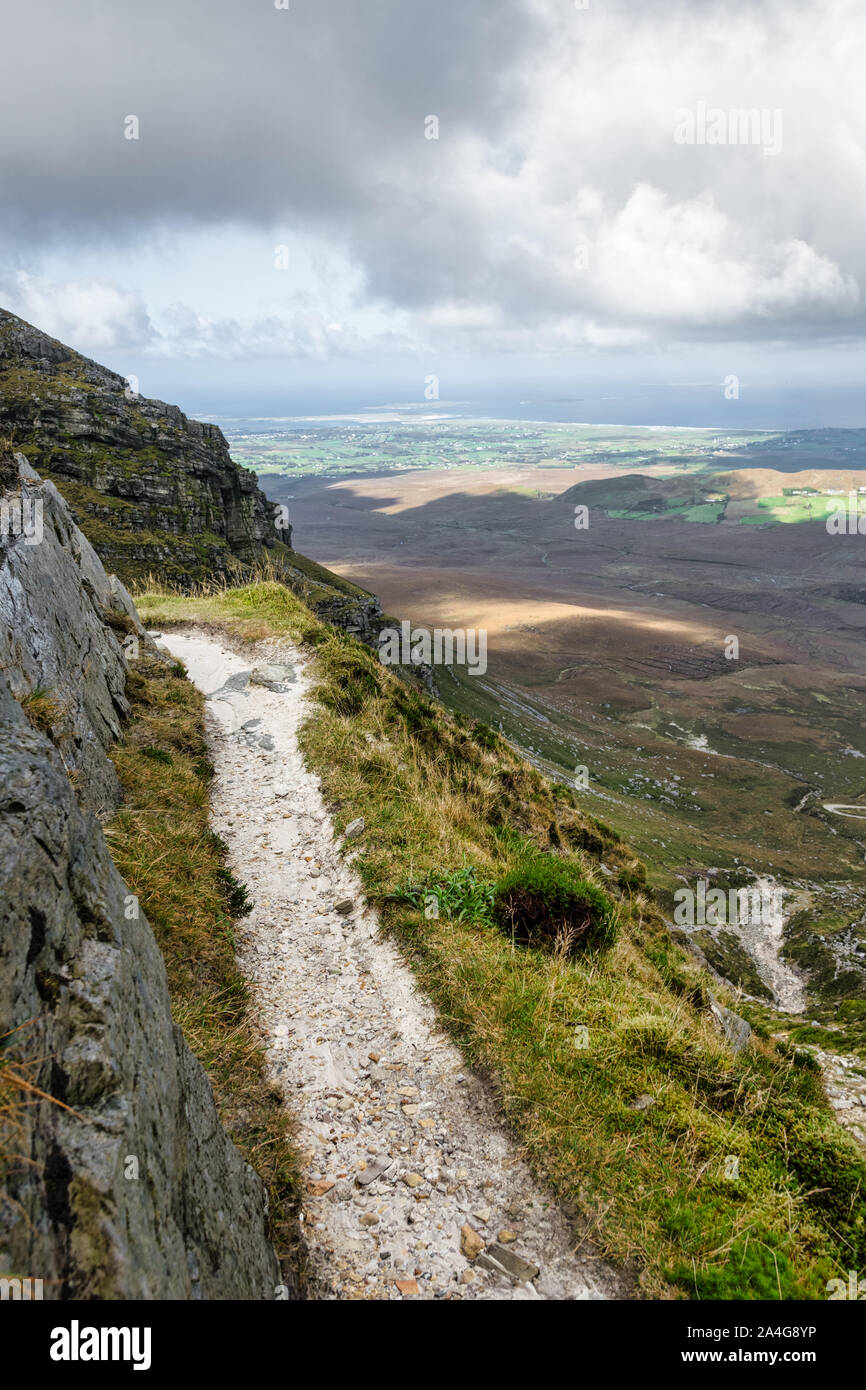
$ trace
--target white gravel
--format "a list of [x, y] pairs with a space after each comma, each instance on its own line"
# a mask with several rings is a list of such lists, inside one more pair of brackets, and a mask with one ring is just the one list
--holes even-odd
[[[575, 1254], [572, 1229], [548, 1192], [535, 1181], [500, 1122], [487, 1088], [467, 1071], [458, 1050], [438, 1031], [434, 1012], [394, 947], [380, 935], [376, 913], [364, 904], [359, 882], [334, 835], [317, 780], [304, 766], [296, 737], [308, 703], [303, 657], [293, 646], [269, 642], [242, 656], [211, 634], [186, 629], [161, 639], [208, 697], [208, 734], [216, 775], [212, 790], [212, 826], [228, 844], [230, 865], [256, 903], [238, 927], [238, 960], [252, 987], [271, 1074], [298, 1121], [298, 1139], [309, 1172], [304, 1227], [320, 1298], [591, 1299], [617, 1297], [621, 1289], [616, 1274], [587, 1249]], [[488, 1248], [497, 1242], [540, 1272], [519, 1280], [471, 1261], [461, 1251], [461, 1229], [468, 1224]], [[293, 667], [277, 690], [246, 682], [245, 674], [269, 662]], [[355, 904], [350, 916], [338, 914], [333, 905], [347, 898]]]

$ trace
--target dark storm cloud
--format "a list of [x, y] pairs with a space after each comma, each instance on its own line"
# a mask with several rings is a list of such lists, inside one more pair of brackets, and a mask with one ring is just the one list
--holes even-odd
[[[313, 233], [361, 268], [368, 297], [414, 314], [421, 337], [488, 349], [545, 345], [624, 345], [667, 338], [832, 336], [862, 332], [860, 285], [866, 271], [862, 170], [866, 161], [866, 111], [860, 94], [864, 20], [859, 0], [824, 0], [820, 12], [805, 0], [754, 0], [733, 7], [697, 0], [657, 6], [637, 0], [593, 0], [586, 11], [564, 0], [296, 0], [284, 12], [268, 0], [50, 0], [30, 0], [6, 17], [0, 103], [0, 223], [8, 256], [41, 240], [61, 250], [100, 241], [141, 243], [162, 227], [177, 229], [244, 223]], [[780, 111], [779, 150], [677, 144], [674, 111], [699, 105]], [[124, 117], [140, 120], [140, 140], [123, 139]], [[440, 139], [424, 139], [426, 116], [439, 117]], [[586, 267], [575, 265], [580, 245], [589, 248]]]
[[[410, 173], [425, 157], [424, 117], [435, 111], [452, 137], [463, 128], [494, 132], [513, 100], [509, 83], [515, 64], [533, 43], [535, 24], [520, 0], [474, 5], [452, 0], [425, 5], [399, 0], [292, 0], [289, 11], [276, 10], [271, 0], [100, 0], [59, 5], [54, 0], [28, 0], [27, 6], [11, 7], [4, 22], [3, 80], [0, 84], [0, 171], [5, 219], [72, 236], [102, 231], [109, 224], [191, 219], [338, 219], [387, 199], [394, 166]], [[140, 141], [124, 140], [124, 118], [133, 113], [140, 120]]]

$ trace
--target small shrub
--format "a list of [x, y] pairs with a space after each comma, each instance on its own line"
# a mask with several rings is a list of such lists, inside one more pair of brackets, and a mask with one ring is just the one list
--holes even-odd
[[254, 908], [254, 903], [249, 893], [247, 886], [237, 879], [229, 868], [225, 867], [216, 868], [216, 874], [230, 915], [234, 918], [239, 918], [250, 914]]
[[613, 943], [616, 933], [616, 919], [613, 905], [603, 891], [583, 878], [576, 866], [567, 860], [551, 856], [540, 856], [524, 862], [499, 882], [494, 893], [494, 915], [499, 925], [518, 944], [550, 950], [570, 956], [586, 950], [607, 948]]
[[789, 1148], [788, 1165], [803, 1186], [805, 1203], [818, 1213], [821, 1219], [842, 1237], [856, 1267], [861, 1268], [866, 1261], [866, 1164], [860, 1160], [853, 1146], [846, 1153], [836, 1141], [822, 1135], [802, 1137], [798, 1135], [799, 1142]]
[[437, 915], [455, 921], [480, 923], [493, 926], [493, 885], [479, 877], [477, 870], [470, 865], [444, 874], [429, 874], [417, 882], [409, 882], [397, 890], [393, 896], [396, 900], [407, 902], [420, 911], [427, 911], [430, 905], [429, 898], [435, 898]]
[[607, 831], [607, 827], [600, 822], [581, 820], [575, 823], [566, 817], [560, 828], [563, 835], [569, 845], [600, 859], [611, 850], [616, 841]]
[[647, 875], [645, 866], [639, 861], [633, 865], [620, 871], [616, 881], [622, 889], [634, 893], [645, 891], [647, 884]]
[[147, 687], [147, 683], [143, 675], [130, 666], [127, 670], [126, 675], [125, 691], [129, 699], [133, 700], [144, 696]]
[[410, 689], [396, 689], [391, 696], [391, 717], [403, 724], [410, 735], [423, 737], [428, 735], [439, 736], [440, 727], [436, 708], [431, 700], [417, 691]]
[[126, 635], [135, 632], [136, 626], [132, 619], [125, 613], [118, 610], [109, 609], [103, 611], [103, 623], [114, 631]]
[[594, 824], [597, 830], [608, 840], [614, 843], [622, 843], [621, 838], [616, 831], [604, 822], [599, 819], [594, 819]]
[[[780, 1057], [784, 1058], [793, 1066], [801, 1070], [823, 1075], [821, 1065], [811, 1053], [796, 1046], [796, 1035], [793, 1040], [775, 1039], [775, 1048]], [[810, 1027], [801, 1031], [810, 1041], [819, 1030]], [[752, 1023], [753, 1028], [758, 1031], [754, 1023]], [[794, 1029], [794, 1036], [799, 1031]]]
[[489, 726], [482, 722], [477, 722], [472, 732], [472, 737], [474, 741], [482, 747], [491, 750], [496, 749], [499, 745], [499, 735]]

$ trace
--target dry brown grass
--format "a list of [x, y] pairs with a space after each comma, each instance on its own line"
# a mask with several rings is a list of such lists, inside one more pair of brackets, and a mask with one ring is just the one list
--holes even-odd
[[57, 698], [49, 688], [39, 686], [20, 699], [21, 707], [32, 726], [56, 742], [62, 737], [63, 726], [67, 719], [67, 710], [65, 704]]

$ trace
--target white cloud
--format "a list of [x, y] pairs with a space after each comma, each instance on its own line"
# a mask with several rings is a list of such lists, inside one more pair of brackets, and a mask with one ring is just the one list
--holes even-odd
[[[684, 341], [866, 340], [862, 286], [866, 281], [866, 106], [861, 97], [866, 15], [861, 1], [780, 0], [745, 0], [733, 9], [700, 0], [607, 0], [580, 11], [568, 0], [445, 0], [418, 44], [407, 0], [292, 7], [291, 17], [231, 0], [187, 0], [192, 19], [179, 30], [171, 0], [152, 0], [140, 33], [112, 0], [93, 0], [86, 17], [34, 0], [14, 17], [20, 59], [0, 90], [0, 222], [16, 260], [34, 272], [11, 284], [11, 308], [75, 344], [94, 349], [132, 343], [155, 355], [328, 357], [395, 351], [540, 352], [664, 347]], [[682, 146], [674, 140], [675, 112], [698, 104], [782, 111], [785, 140], [773, 159], [757, 147]], [[34, 229], [55, 234], [65, 283], [51, 288]], [[275, 242], [293, 243], [292, 266], [284, 282], [266, 281]], [[118, 115], [139, 107], [142, 142], [123, 142]], [[113, 280], [81, 271], [108, 246]], [[168, 228], [174, 236], [171, 266], [148, 254]], [[440, 115], [440, 139], [425, 141], [422, 122], [429, 111]], [[577, 245], [588, 248], [586, 268], [576, 265]], [[209, 74], [227, 71], [232, 82], [215, 84]]]
[[174, 358], [217, 358], [229, 360], [275, 357], [315, 360], [379, 353], [415, 351], [417, 344], [395, 324], [377, 332], [335, 316], [333, 307], [319, 305], [309, 294], [299, 294], [290, 308], [277, 312], [235, 317], [212, 317], [198, 312], [187, 304], [175, 302], [156, 317], [159, 332], [151, 347], [150, 355]]
[[111, 282], [96, 280], [52, 281], [19, 270], [0, 290], [4, 307], [65, 343], [91, 350], [140, 346], [153, 340], [154, 332], [145, 304], [140, 296]]
[[753, 238], [747, 228], [721, 212], [710, 193], [682, 202], [671, 202], [660, 189], [640, 184], [616, 216], [600, 219], [591, 239], [588, 276], [602, 307], [620, 319], [683, 327], [698, 325], [719, 328], [758, 319], [851, 313], [857, 309], [861, 295], [855, 279], [798, 237], [775, 242]]

